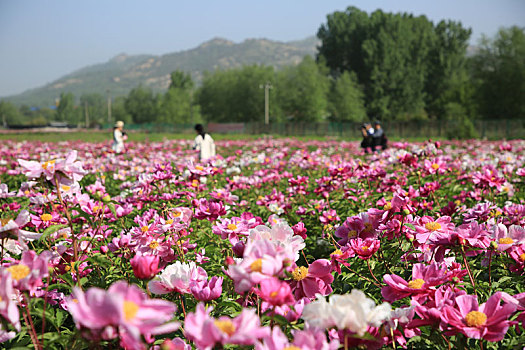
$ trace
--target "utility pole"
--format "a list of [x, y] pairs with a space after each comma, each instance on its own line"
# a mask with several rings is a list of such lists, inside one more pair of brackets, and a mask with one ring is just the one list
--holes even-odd
[[106, 90], [107, 94], [107, 107], [108, 123], [111, 123], [111, 103], [110, 90], [108, 89]]
[[268, 82], [266, 82], [263, 86], [261, 83], [260, 87], [261, 89], [264, 88], [265, 96], [265, 124], [268, 125], [269, 123], [269, 90], [273, 88], [273, 86]]
[[88, 106], [87, 102], [84, 103], [85, 111], [85, 122], [86, 126], [85, 126], [87, 130], [89, 127], [89, 119]]

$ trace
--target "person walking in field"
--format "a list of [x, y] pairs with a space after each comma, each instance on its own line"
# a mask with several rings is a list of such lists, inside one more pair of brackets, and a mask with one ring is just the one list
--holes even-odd
[[120, 121], [117, 121], [113, 130], [113, 139], [112, 150], [116, 153], [118, 154], [123, 152], [124, 150], [124, 142], [127, 138], [127, 136], [125, 132], [123, 132], [124, 122]]
[[214, 141], [212, 137], [208, 133], [204, 132], [204, 127], [200, 124], [195, 125], [195, 129], [198, 135], [196, 136], [194, 144], [193, 149], [199, 151], [199, 160], [202, 161], [208, 160], [216, 155], [216, 149]]

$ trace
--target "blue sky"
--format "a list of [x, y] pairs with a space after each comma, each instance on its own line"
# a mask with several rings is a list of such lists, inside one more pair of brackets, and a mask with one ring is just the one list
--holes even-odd
[[515, 25], [525, 27], [525, 0], [392, 0], [388, 1], [368, 0], [350, 1], [328, 0], [268, 0], [264, 1], [234, 0], [152, 0], [148, 1], [126, 0], [0, 0], [0, 96], [6, 96], [44, 85], [87, 65], [104, 62], [120, 53], [135, 54], [163, 54], [192, 48], [214, 37], [221, 37], [237, 42], [250, 38], [264, 38], [281, 41], [302, 39], [315, 34], [322, 23], [326, 22], [326, 15], [353, 5], [369, 13], [379, 8], [387, 12], [408, 12], [417, 15], [425, 15], [434, 22], [444, 19], [455, 19], [473, 30], [472, 43], [476, 44], [482, 33], [492, 37], [500, 27]]

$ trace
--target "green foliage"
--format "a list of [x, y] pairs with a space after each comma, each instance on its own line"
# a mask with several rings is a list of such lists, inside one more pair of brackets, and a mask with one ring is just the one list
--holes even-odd
[[[415, 17], [408, 14], [397, 14], [387, 13], [377, 10], [370, 15], [354, 7], [350, 7], [344, 12], [336, 12], [327, 16], [327, 23], [322, 25], [317, 33], [322, 42], [319, 51], [319, 57], [324, 59], [334, 75], [347, 71], [357, 73], [358, 82], [364, 87], [366, 105], [368, 114], [376, 118], [385, 119], [424, 119], [428, 113], [437, 115], [436, 110], [445, 103], [456, 101], [456, 95], [463, 96], [459, 87], [465, 80], [464, 57], [470, 31], [462, 28], [460, 24], [453, 22], [441, 22], [436, 26], [424, 16]], [[451, 93], [450, 88], [457, 88], [459, 92]]]
[[330, 87], [324, 66], [317, 64], [310, 56], [306, 56], [298, 66], [286, 68], [277, 74], [277, 97], [278, 103], [287, 120], [295, 122], [312, 121], [321, 121], [327, 114], [328, 103], [327, 96]]
[[340, 122], [362, 122], [367, 118], [366, 114], [366, 110], [364, 106], [364, 95], [360, 86], [358, 85], [356, 75], [352, 72], [350, 73], [345, 71], [333, 82], [330, 97], [330, 106], [329, 108], [332, 116], [331, 119]]
[[[197, 93], [197, 100], [201, 108], [203, 118], [208, 121], [223, 122], [233, 122], [262, 120], [264, 113], [264, 91], [259, 87], [263, 84], [274, 80], [274, 71], [272, 67], [260, 66], [255, 65], [226, 71], [217, 71], [212, 74], [210, 73], [205, 74], [202, 85]], [[270, 114], [272, 117], [275, 113], [275, 105], [272, 98], [273, 94], [270, 89]]]
[[171, 123], [188, 124], [193, 122], [193, 88], [194, 84], [190, 74], [187, 74], [181, 71], [176, 71], [171, 74], [171, 82], [170, 87], [162, 98], [160, 112], [158, 121], [164, 123]]
[[153, 93], [151, 89], [145, 88], [141, 85], [131, 91], [124, 103], [126, 111], [131, 117], [133, 122], [140, 123], [152, 122], [156, 120], [158, 111], [158, 98]]
[[85, 94], [80, 97], [80, 107], [83, 113], [83, 123], [87, 122], [89, 123], [88, 127], [97, 124], [102, 124], [107, 118], [107, 101], [102, 95], [97, 93], [91, 94]]
[[75, 107], [74, 95], [71, 93], [61, 93], [59, 103], [57, 107], [57, 112], [56, 116], [58, 121], [70, 122], [74, 123], [78, 121], [78, 113]]
[[1, 125], [5, 126], [19, 123], [22, 117], [20, 112], [16, 106], [11, 103], [7, 101], [0, 101], [0, 121]]
[[483, 38], [481, 42], [481, 48], [472, 60], [473, 76], [478, 84], [477, 94], [476, 98], [480, 114], [486, 118], [512, 118], [521, 119], [525, 118], [525, 101], [524, 97], [525, 85], [525, 29], [514, 26], [509, 28], [499, 30], [494, 39]]

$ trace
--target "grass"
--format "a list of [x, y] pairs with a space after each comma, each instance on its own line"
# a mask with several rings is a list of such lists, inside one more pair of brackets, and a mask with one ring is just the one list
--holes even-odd
[[[46, 132], [28, 133], [30, 132], [3, 134], [0, 134], [0, 140], [27, 141], [52, 142], [72, 141], [99, 142], [110, 141], [112, 138], [112, 131], [104, 131], [94, 130], [86, 132], [59, 132], [61, 133]], [[162, 141], [165, 139], [193, 139], [194, 134], [172, 133], [157, 133], [135, 132], [129, 132], [129, 141], [140, 142], [153, 142]], [[354, 138], [347, 138], [339, 136], [318, 136], [314, 135], [300, 136], [288, 136], [274, 135], [275, 138], [280, 138], [291, 137], [303, 141], [317, 140], [360, 141], [360, 139]], [[252, 140], [259, 139], [267, 135], [237, 134], [213, 134], [214, 140]], [[428, 137], [416, 137], [408, 138], [390, 137], [389, 141], [400, 141], [423, 142], [428, 140]], [[433, 138], [433, 140], [442, 140], [445, 138]]]

